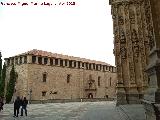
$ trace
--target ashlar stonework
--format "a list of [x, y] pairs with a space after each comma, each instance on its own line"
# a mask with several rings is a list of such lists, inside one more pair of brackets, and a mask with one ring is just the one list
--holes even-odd
[[[148, 86], [148, 77], [146, 72], [145, 74], [145, 70], [148, 62], [148, 58], [147, 57], [149, 53], [149, 43], [153, 37], [153, 25], [151, 20], [151, 16], [150, 12], [147, 13], [146, 11], [150, 11], [150, 3], [146, 0], [111, 0], [110, 3], [112, 7], [113, 24], [114, 28], [114, 43], [115, 47], [114, 48], [116, 60], [117, 72], [118, 76], [117, 93], [117, 104], [123, 104], [130, 103], [128, 104], [136, 103], [140, 103], [140, 99], [142, 99], [145, 91]], [[150, 33], [148, 29], [152, 30], [150, 31]]]
[[[117, 105], [121, 104], [134, 103], [142, 102], [146, 111], [146, 120], [160, 120], [160, 21], [160, 0], [110, 0], [110, 4], [112, 5], [112, 11], [113, 21], [115, 40], [115, 51], [117, 70], [118, 77], [117, 94]], [[140, 99], [142, 95], [144, 99]], [[125, 69], [124, 66], [128, 66]]]
[[97, 99], [106, 98], [115, 98], [116, 94], [115, 93], [115, 88], [117, 79], [116, 74], [116, 68], [106, 63], [87, 59], [70, 56], [53, 53], [35, 49], [22, 54], [11, 57], [5, 59], [7, 67], [7, 75], [6, 80], [9, 81], [9, 73], [13, 64], [14, 64], [17, 75], [17, 79], [16, 83], [14, 96], [26, 96], [29, 100], [33, 101], [44, 100], [69, 100], [84, 99], [88, 98], [92, 99], [97, 98]]

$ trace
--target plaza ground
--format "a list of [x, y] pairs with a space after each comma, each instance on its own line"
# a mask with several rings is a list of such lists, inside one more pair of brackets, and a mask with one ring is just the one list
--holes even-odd
[[144, 110], [142, 105], [125, 105], [117, 107], [116, 106], [116, 102], [114, 101], [105, 101], [101, 102], [79, 102], [61, 103], [57, 103], [37, 104], [32, 104], [28, 105], [28, 116], [19, 116], [18, 118], [14, 118], [13, 115], [13, 104], [6, 104], [4, 105], [4, 109], [1, 113], [0, 111], [0, 120], [145, 120], [145, 115]]

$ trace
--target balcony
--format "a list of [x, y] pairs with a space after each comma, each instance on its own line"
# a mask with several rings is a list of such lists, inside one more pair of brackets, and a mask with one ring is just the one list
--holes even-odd
[[85, 88], [85, 91], [96, 91], [98, 89], [94, 88]]

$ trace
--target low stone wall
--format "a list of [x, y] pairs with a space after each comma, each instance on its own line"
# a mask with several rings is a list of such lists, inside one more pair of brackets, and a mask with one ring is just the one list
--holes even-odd
[[50, 100], [52, 99], [48, 100], [33, 100], [29, 103], [34, 104], [38, 104], [53, 103], [59, 103], [74, 102], [91, 102], [106, 101], [112, 101], [116, 99], [114, 98], [98, 98], [88, 99], [84, 98], [82, 99], [54, 99]]

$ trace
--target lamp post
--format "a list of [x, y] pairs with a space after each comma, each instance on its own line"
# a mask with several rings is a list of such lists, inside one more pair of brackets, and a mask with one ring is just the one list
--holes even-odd
[[85, 67], [81, 66], [82, 72], [82, 78], [80, 82], [80, 89], [81, 87], [80, 92], [80, 100], [82, 103], [83, 99], [83, 95], [84, 83], [83, 84], [84, 80], [84, 68]]
[[30, 87], [29, 94], [29, 102], [31, 105], [31, 100], [32, 90]]

